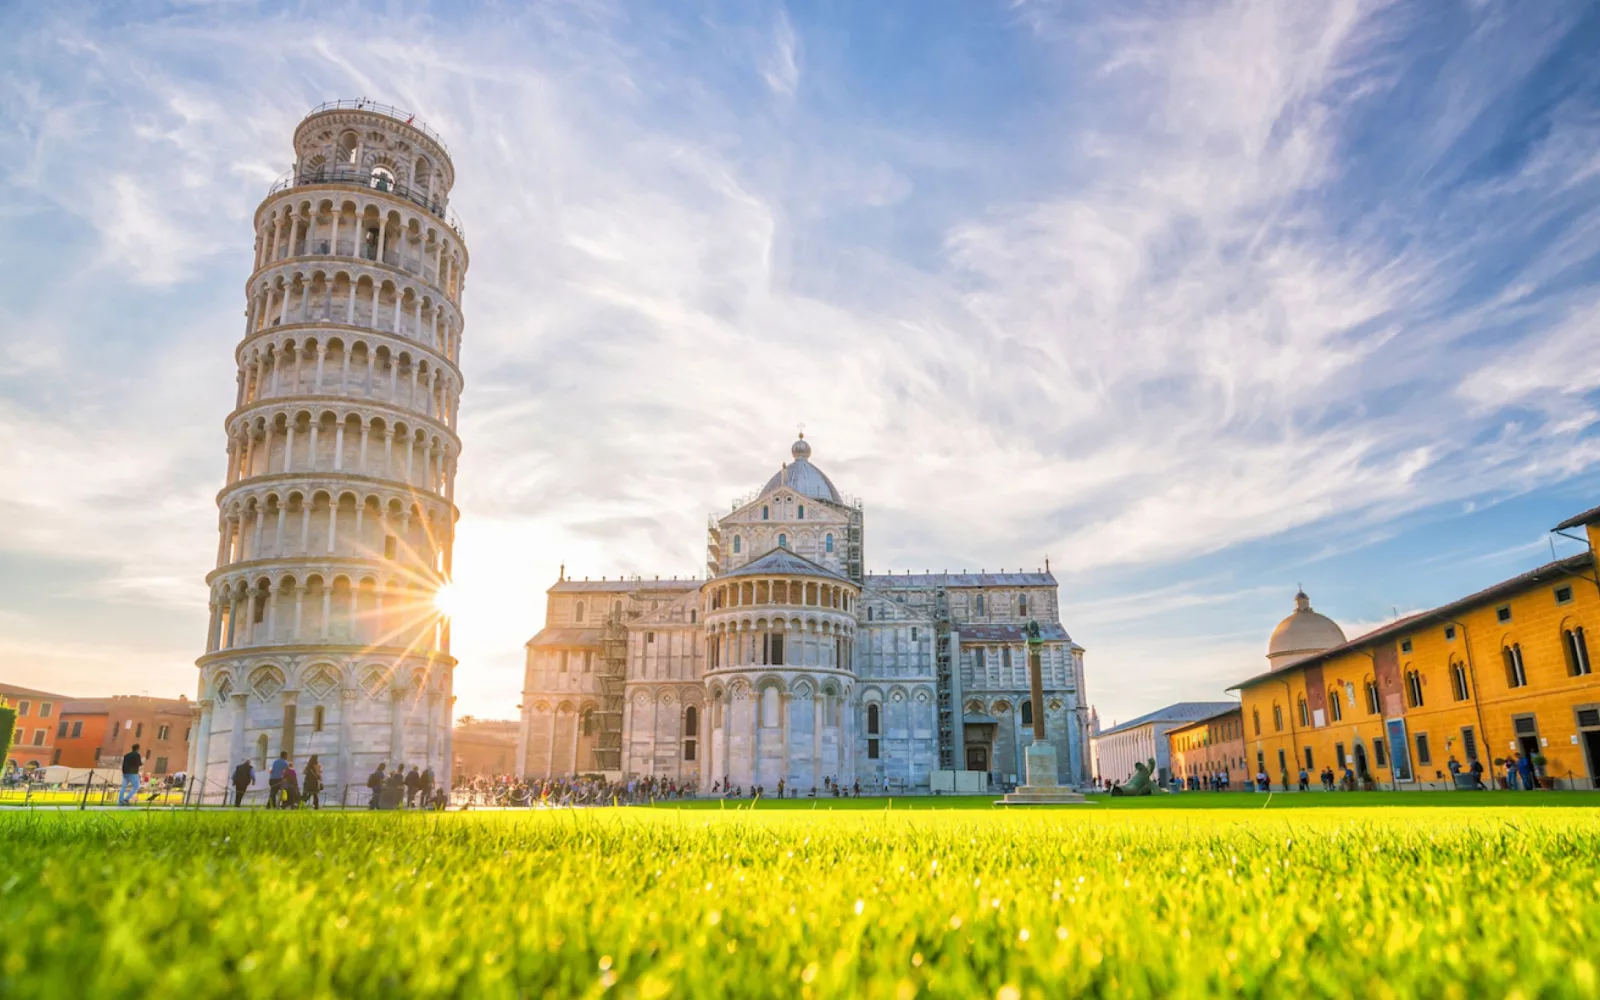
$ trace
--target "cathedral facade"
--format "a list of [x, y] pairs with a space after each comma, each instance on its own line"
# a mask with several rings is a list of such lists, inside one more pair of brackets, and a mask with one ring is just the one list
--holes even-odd
[[[829, 780], [881, 791], [928, 791], [938, 771], [984, 771], [996, 783], [1020, 780], [1035, 711], [1042, 711], [1064, 785], [1087, 782], [1089, 711], [1084, 688], [1083, 652], [1060, 623], [1056, 581], [1051, 572], [863, 574], [864, 511], [810, 461], [811, 447], [801, 436], [786, 462], [757, 493], [709, 523], [705, 579], [559, 579], [548, 591], [546, 625], [528, 644], [517, 758], [523, 775], [543, 777], [593, 773], [668, 777], [709, 792], [714, 784], [822, 789]], [[1033, 619], [1042, 627], [1043, 706], [1030, 703], [1025, 627]]]

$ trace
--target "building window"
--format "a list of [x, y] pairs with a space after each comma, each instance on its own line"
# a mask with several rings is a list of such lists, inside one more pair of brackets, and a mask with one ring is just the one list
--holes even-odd
[[1372, 742], [1373, 750], [1373, 757], [1375, 766], [1382, 767], [1387, 767], [1387, 756], [1385, 743], [1383, 737], [1374, 737]]
[[763, 504], [761, 517], [762, 521], [769, 520], [769, 507]]
[[385, 559], [392, 560], [396, 558], [397, 554], [397, 539], [393, 536], [386, 536], [384, 546], [384, 555]]
[[153, 773], [158, 775], [165, 774], [168, 766], [166, 757], [157, 757]]
[[71, 738], [77, 738], [81, 737], [83, 724], [82, 721], [75, 721], [72, 723]]
[[1566, 656], [1570, 676], [1582, 676], [1591, 674], [1591, 666], [1582, 626], [1563, 630], [1563, 645]]
[[778, 538], [778, 547], [782, 548], [786, 548], [787, 544], [787, 538], [785, 533], [779, 533]]
[[44, 746], [48, 733], [46, 729], [36, 729], [33, 734], [32, 746]]
[[1026, 617], [1028, 614], [1028, 603], [1026, 594], [1020, 594], [1018, 598], [1018, 612], [1020, 617]]
[[1527, 684], [1526, 672], [1519, 644], [1514, 644], [1502, 649], [1503, 660], [1505, 665], [1508, 688], [1519, 688]]
[[1002, 649], [1002, 669], [1010, 671], [1012, 665], [1012, 654], [1011, 647], [1005, 645]]
[[684, 761], [696, 761], [698, 727], [698, 709], [694, 706], [687, 706], [684, 711], [683, 730], [684, 734]]
[[742, 540], [740, 535], [735, 535], [733, 539], [732, 550], [734, 554], [739, 554], [741, 551]]
[[876, 736], [880, 734], [880, 706], [875, 703], [870, 703], [867, 707], [867, 735], [872, 736]]
[[166, 725], [158, 726], [157, 737], [157, 741], [167, 741], [170, 736], [170, 727]]
[[1258, 709], [1252, 708], [1252, 716], [1254, 735], [1260, 736], [1262, 731], [1261, 726], [1261, 722]]
[[39, 708], [39, 713], [38, 717], [42, 719], [50, 717], [53, 705], [51, 702], [41, 702]]
[[1021, 724], [1030, 726], [1033, 724], [1033, 714], [1031, 700], [1024, 700], [1021, 704], [1020, 710]]
[[1431, 765], [1431, 753], [1427, 733], [1417, 733], [1415, 737], [1415, 742], [1418, 761], [1419, 765]]
[[1572, 602], [1572, 589], [1570, 585], [1562, 585], [1554, 588], [1554, 597], [1557, 604], [1562, 605]]
[[1452, 625], [1446, 627], [1444, 630], [1444, 636], [1447, 641], [1453, 641], [1456, 635], [1456, 627]]
[[58, 740], [67, 736], [68, 723], [63, 719], [58, 725], [57, 736]]
[[875, 760], [880, 759], [880, 741], [875, 738], [867, 740], [868, 759]]
[[911, 641], [916, 643], [919, 639], [919, 628], [914, 626], [911, 630]]
[[1412, 641], [1408, 639], [1401, 641], [1400, 648], [1401, 652], [1405, 654], [1410, 654], [1413, 650]]
[[325, 708], [321, 705], [314, 706], [313, 717], [313, 732], [318, 733], [322, 732], [324, 728], [325, 718]]
[[1297, 707], [1299, 718], [1299, 724], [1303, 727], [1308, 727], [1310, 724], [1310, 715], [1308, 705], [1304, 697], [1300, 697], [1297, 702]]
[[1342, 720], [1342, 705], [1340, 699], [1340, 693], [1337, 687], [1329, 689], [1329, 712], [1331, 721], [1338, 722]]
[[1507, 605], [1496, 609], [1497, 622], [1502, 623], [1506, 623], [1512, 620], [1511, 608]]
[[975, 613], [980, 616], [985, 615], [985, 603], [983, 593], [976, 594], [975, 607]]
[[1314, 770], [1313, 755], [1313, 749], [1308, 746], [1304, 748], [1304, 756], [1305, 768], [1309, 771]]
[[1464, 754], [1470, 762], [1478, 759], [1478, 749], [1475, 731], [1472, 727], [1463, 727], [1462, 732]]
[[1378, 684], [1374, 681], [1366, 681], [1364, 685], [1365, 689], [1367, 709], [1368, 714], [1377, 715], [1381, 710], [1381, 703]]
[[830, 553], [834, 551], [834, 536], [830, 533], [825, 536], [825, 552]]
[[18, 702], [18, 706], [17, 713], [19, 718], [27, 716], [32, 702], [25, 700]]
[[1281, 705], [1273, 704], [1273, 718], [1275, 731], [1282, 732], [1283, 728], [1283, 719]]
[[874, 608], [870, 605], [867, 612], [867, 619], [869, 622], [874, 621]]
[[800, 504], [797, 508], [797, 513], [798, 519], [804, 519], [804, 505]]
[[566, 673], [569, 669], [569, 652], [564, 650], [559, 653], [559, 672]]
[[578, 601], [575, 606], [574, 613], [574, 621], [580, 623], [584, 621], [585, 617], [585, 603], [582, 601]]
[[587, 736], [593, 735], [595, 730], [595, 714], [593, 709], [586, 709], [583, 713], [581, 719], [581, 729], [582, 735]]
[[1286, 754], [1284, 749], [1280, 748], [1277, 752], [1280, 775], [1287, 775], [1287, 770]]
[[1346, 765], [1347, 761], [1345, 750], [1345, 745], [1342, 743], [1335, 743], [1335, 750], [1336, 765], [1342, 767]]
[[656, 634], [652, 631], [646, 632], [646, 643], [654, 643], [656, 639]]
[[771, 653], [770, 662], [773, 665], [784, 665], [784, 635], [777, 633], [773, 633], [770, 637], [771, 641], [770, 648]]
[[134, 735], [135, 738], [142, 738], [142, 730], [143, 726], [142, 721], [136, 724]]
[[697, 609], [691, 608], [689, 612], [689, 620], [690, 624], [697, 624]]
[[1462, 663], [1456, 663], [1451, 665], [1452, 690], [1454, 701], [1466, 701], [1470, 693], [1466, 669]]
[[1420, 675], [1416, 670], [1406, 672], [1405, 677], [1406, 691], [1408, 704], [1413, 708], [1421, 707], [1423, 703], [1423, 695]]

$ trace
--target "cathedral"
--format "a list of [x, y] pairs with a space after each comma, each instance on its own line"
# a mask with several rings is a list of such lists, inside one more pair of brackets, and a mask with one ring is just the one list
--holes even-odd
[[[787, 461], [756, 494], [709, 522], [705, 579], [568, 579], [565, 572], [548, 591], [545, 625], [528, 643], [517, 755], [523, 776], [611, 775], [668, 777], [710, 793], [714, 784], [775, 791], [780, 780], [803, 795], [832, 781], [876, 791], [923, 792], [948, 786], [951, 771], [980, 772], [994, 785], [1020, 781], [1035, 712], [1042, 711], [1064, 785], [1088, 782], [1089, 711], [1084, 688], [1083, 651], [1060, 623], [1056, 580], [1049, 571], [864, 575], [864, 516], [861, 502], [846, 498], [811, 460], [811, 445], [801, 435]], [[1042, 627], [1043, 705], [1030, 701], [1025, 628], [1031, 619]]]

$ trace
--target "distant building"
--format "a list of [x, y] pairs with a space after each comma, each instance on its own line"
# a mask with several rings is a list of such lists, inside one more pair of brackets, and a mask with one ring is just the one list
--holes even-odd
[[122, 757], [137, 743], [145, 760], [145, 772], [158, 776], [184, 771], [187, 765], [194, 722], [194, 703], [183, 697], [167, 699], [144, 696], [114, 696], [106, 698], [73, 699], [63, 705], [57, 736], [61, 751], [59, 764], [76, 767], [110, 767], [119, 765]]
[[1171, 773], [1189, 786], [1210, 789], [1212, 775], [1221, 775], [1229, 789], [1249, 788], [1252, 772], [1247, 768], [1241, 711], [1238, 705], [1231, 705], [1227, 710], [1171, 729], [1167, 733]]
[[1135, 765], [1155, 759], [1157, 767], [1156, 779], [1163, 784], [1171, 777], [1170, 747], [1166, 736], [1175, 727], [1211, 717], [1236, 706], [1234, 702], [1182, 702], [1165, 707], [1104, 731], [1093, 740], [1093, 750], [1099, 771], [1098, 776], [1107, 781], [1121, 783], [1134, 776]]
[[452, 774], [456, 780], [512, 774], [520, 723], [516, 720], [475, 720], [465, 718], [457, 721], [452, 740], [454, 759]]
[[68, 700], [67, 696], [12, 684], [0, 683], [0, 703], [16, 709], [17, 715], [13, 744], [6, 760], [6, 769], [17, 768], [29, 769], [48, 766], [56, 763], [55, 731], [59, 720], [60, 707]]
[[1275, 631], [1268, 649], [1269, 670], [1238, 683], [1250, 768], [1264, 769], [1275, 782], [1303, 767], [1314, 774], [1330, 765], [1396, 788], [1447, 787], [1451, 759], [1465, 769], [1478, 760], [1491, 772], [1503, 773], [1502, 762], [1513, 755], [1544, 757], [1547, 777], [1561, 787], [1596, 787], [1600, 768], [1600, 682], [1593, 668], [1588, 629], [1600, 629], [1600, 578], [1596, 574], [1595, 546], [1600, 543], [1599, 506], [1557, 525], [1555, 530], [1586, 529], [1589, 551], [1549, 563], [1434, 609], [1404, 618], [1348, 642], [1333, 623], [1312, 612], [1304, 593], [1296, 595], [1296, 609]]

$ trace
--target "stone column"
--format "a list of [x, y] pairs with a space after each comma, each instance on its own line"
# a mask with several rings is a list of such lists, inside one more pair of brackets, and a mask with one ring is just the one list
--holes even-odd
[[405, 693], [401, 688], [391, 687], [390, 734], [390, 749], [391, 763], [395, 766], [405, 765], [404, 722], [404, 707]]
[[232, 703], [232, 729], [230, 735], [230, 757], [229, 764], [230, 778], [232, 768], [247, 759], [247, 753], [245, 735], [247, 693], [236, 693], [229, 696]]
[[427, 726], [425, 755], [426, 767], [433, 768], [436, 761], [438, 729], [438, 711], [440, 700], [440, 695], [437, 691], [427, 694]]
[[559, 706], [552, 706], [550, 716], [550, 726], [547, 749], [547, 763], [545, 775], [547, 779], [554, 776], [554, 756], [556, 731], [560, 715]]
[[198, 782], [194, 787], [197, 794], [189, 798], [198, 805], [203, 804], [207, 789], [206, 780], [209, 764], [210, 741], [211, 725], [215, 703], [213, 699], [202, 699], [199, 703], [199, 721], [196, 731], [196, 738], [193, 744], [193, 765], [190, 772], [190, 783]]
[[753, 693], [750, 755], [751, 767], [750, 786], [761, 782], [761, 730], [764, 719], [763, 693], [757, 687]]
[[819, 687], [812, 695], [813, 711], [813, 761], [812, 780], [813, 786], [818, 789], [820, 794], [822, 774], [823, 695]]
[[516, 753], [516, 769], [513, 774], [520, 779], [527, 774], [527, 757], [531, 728], [532, 714], [533, 710], [531, 706], [525, 703], [522, 708], [521, 715], [521, 724], [519, 728]]
[[298, 690], [287, 689], [282, 692], [283, 718], [280, 749], [288, 752], [291, 762], [296, 758], [295, 742], [297, 719], [297, 704]]
[[338, 755], [338, 773], [341, 786], [340, 793], [340, 804], [348, 804], [349, 789], [354, 785], [359, 785], [359, 778], [352, 774], [353, 734], [353, 717], [359, 693], [357, 688], [340, 688], [339, 744]]

